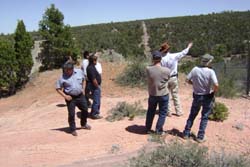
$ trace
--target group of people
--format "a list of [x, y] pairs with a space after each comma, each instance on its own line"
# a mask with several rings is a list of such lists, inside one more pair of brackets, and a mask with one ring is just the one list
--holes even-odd
[[[85, 51], [83, 54], [84, 59], [83, 60], [81, 69], [74, 68], [74, 62], [71, 60], [66, 61], [63, 65], [63, 73], [56, 83], [56, 89], [59, 94], [64, 98], [67, 106], [68, 112], [68, 121], [70, 129], [70, 133], [74, 136], [77, 136], [75, 118], [75, 108], [77, 107], [81, 110], [80, 123], [82, 129], [86, 129], [90, 130], [91, 126], [87, 122], [87, 118], [89, 117], [93, 119], [101, 119], [100, 113], [101, 99], [101, 84], [102, 80], [101, 76], [102, 70], [101, 64], [97, 61], [98, 57], [96, 53], [90, 55], [88, 51]], [[92, 112], [88, 113], [88, 107], [91, 107], [91, 111]], [[91, 106], [90, 97], [93, 99], [92, 105]], [[85, 87], [84, 85], [84, 81], [86, 81]]]
[[[101, 79], [102, 69], [101, 64], [97, 61], [98, 57], [97, 54], [90, 54], [87, 50], [83, 54], [82, 68], [80, 69], [74, 68], [74, 63], [69, 59], [63, 66], [63, 73], [56, 83], [56, 91], [64, 98], [67, 105], [68, 113], [68, 120], [70, 131], [73, 136], [77, 136], [75, 118], [75, 108], [78, 107], [81, 111], [80, 122], [81, 128], [90, 130], [91, 126], [87, 122], [87, 118], [89, 117], [93, 119], [101, 119], [100, 113], [101, 99], [101, 87], [102, 77]], [[167, 115], [171, 117], [172, 113], [170, 110], [170, 99], [169, 95], [170, 93], [174, 103], [175, 113], [176, 116], [182, 116], [183, 112], [181, 109], [178, 88], [178, 63], [183, 57], [187, 55], [193, 44], [192, 42], [188, 44], [187, 48], [180, 52], [176, 53], [170, 53], [170, 45], [166, 42], [161, 45], [159, 50], [152, 52], [152, 62], [154, 63], [146, 68], [148, 84], [148, 91], [149, 95], [148, 102], [148, 107], [145, 124], [147, 133], [154, 133], [152, 126], [156, 111], [157, 106], [159, 106], [159, 116], [156, 124], [155, 133], [161, 135], [165, 133], [163, 129]], [[187, 82], [193, 85], [193, 100], [191, 109], [183, 133], [183, 138], [187, 140], [190, 136], [190, 132], [194, 121], [199, 112], [200, 108], [202, 107], [200, 126], [197, 136], [196, 141], [201, 142], [205, 142], [205, 131], [208, 121], [208, 117], [212, 110], [214, 95], [218, 89], [218, 81], [215, 72], [211, 67], [211, 63], [214, 57], [208, 54], [204, 54], [201, 59], [201, 63], [197, 66], [193, 68], [187, 76]], [[89, 114], [88, 112], [88, 107], [92, 108]], [[93, 99], [92, 106], [89, 98]]]
[[[178, 92], [178, 73], [177, 69], [178, 65], [178, 61], [186, 55], [192, 47], [194, 43], [189, 43], [186, 49], [180, 52], [176, 53], [170, 53], [170, 45], [166, 42], [161, 45], [161, 47], [159, 50], [152, 52], [152, 62], [154, 63], [146, 68], [148, 83], [148, 91], [149, 95], [148, 102], [148, 107], [145, 124], [147, 133], [153, 133], [152, 126], [157, 106], [159, 106], [159, 116], [156, 124], [155, 133], [161, 135], [165, 133], [163, 127], [165, 122], [166, 116], [171, 116], [172, 114], [170, 110], [169, 93], [170, 93], [174, 102], [175, 111], [177, 116], [182, 116], [183, 114], [181, 109], [179, 97]], [[193, 100], [191, 110], [184, 129], [182, 137], [187, 140], [190, 136], [190, 132], [194, 121], [199, 112], [199, 111], [202, 106], [200, 126], [196, 139], [196, 141], [200, 143], [205, 141], [205, 130], [207, 126], [208, 121], [208, 117], [212, 110], [214, 95], [218, 90], [218, 81], [216, 75], [214, 71], [211, 67], [211, 63], [214, 57], [208, 54], [204, 54], [201, 59], [201, 63], [192, 69], [188, 75], [186, 80], [188, 83], [193, 85]]]

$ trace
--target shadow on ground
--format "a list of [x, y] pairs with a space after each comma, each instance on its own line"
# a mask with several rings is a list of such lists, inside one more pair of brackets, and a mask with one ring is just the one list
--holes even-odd
[[125, 127], [126, 131], [127, 131], [131, 133], [133, 133], [143, 135], [147, 134], [146, 131], [146, 130], [145, 126], [141, 125], [130, 125], [132, 126], [128, 126], [126, 129]]

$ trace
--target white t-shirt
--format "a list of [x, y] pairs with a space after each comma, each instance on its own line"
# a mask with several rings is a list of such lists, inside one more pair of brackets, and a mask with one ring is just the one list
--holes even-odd
[[198, 95], [205, 95], [209, 94], [213, 92], [213, 87], [214, 85], [218, 85], [218, 81], [215, 73], [214, 70], [207, 67], [194, 67], [191, 71], [187, 76], [187, 79], [191, 81], [192, 81], [193, 88], [193, 92]]
[[[89, 63], [89, 60], [87, 59], [83, 59], [82, 64], [82, 69], [84, 73], [85, 76], [87, 76], [87, 67]], [[97, 64], [95, 66], [96, 69], [99, 74], [102, 74], [102, 67], [100, 63], [98, 61]]]

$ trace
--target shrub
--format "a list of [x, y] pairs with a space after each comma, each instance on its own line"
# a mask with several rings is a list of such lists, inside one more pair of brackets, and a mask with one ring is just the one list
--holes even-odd
[[194, 144], [190, 143], [185, 145], [178, 142], [171, 142], [170, 144], [166, 144], [159, 147], [155, 150], [151, 152], [146, 153], [145, 149], [141, 152], [137, 158], [135, 158], [131, 159], [130, 163], [130, 167], [155, 167], [166, 166], [181, 167], [185, 166], [186, 167], [192, 167], [196, 166], [197, 167], [201, 166], [204, 167], [209, 166], [209, 162], [207, 159], [208, 155], [206, 147], [199, 147], [198, 144]]
[[237, 90], [236, 85], [235, 87], [235, 82], [234, 78], [230, 77], [232, 78], [220, 77], [219, 80], [219, 84], [220, 82], [218, 93], [217, 91], [217, 96], [221, 96], [227, 98], [231, 98], [235, 97], [238, 91]]
[[170, 142], [169, 144], [165, 144], [160, 146], [154, 150], [150, 152], [145, 150], [145, 149], [140, 152], [138, 157], [135, 157], [130, 160], [129, 165], [131, 167], [185, 167], [226, 167], [249, 167], [249, 159], [241, 155], [240, 156], [236, 155], [234, 156], [228, 155], [223, 152], [209, 155], [208, 152], [208, 148], [204, 146], [200, 146], [196, 143], [189, 143], [183, 144], [176, 142]]
[[116, 80], [117, 83], [122, 85], [125, 86], [130, 86], [134, 87], [137, 86], [141, 86], [141, 87], [146, 85], [147, 76], [146, 75], [146, 65], [148, 64], [139, 60], [135, 60], [135, 61], [131, 63], [133, 64], [129, 64], [125, 70]]
[[218, 121], [223, 121], [227, 119], [229, 114], [228, 109], [224, 104], [219, 102], [215, 102], [215, 104], [212, 112], [209, 116], [210, 121], [211, 120]]
[[146, 112], [147, 111], [143, 109], [140, 103], [141, 102], [136, 102], [133, 104], [129, 104], [125, 102], [119, 102], [116, 106], [116, 107], [110, 110], [109, 113], [110, 113], [109, 116], [105, 119], [107, 120], [111, 122], [112, 122], [116, 121], [121, 120], [125, 117], [129, 117], [130, 120], [134, 120], [132, 119], [137, 115], [144, 115]]
[[179, 72], [187, 74], [191, 71], [193, 67], [194, 67], [199, 63], [196, 61], [187, 61], [185, 62], [184, 62], [181, 64], [180, 65], [178, 68], [179, 68]]

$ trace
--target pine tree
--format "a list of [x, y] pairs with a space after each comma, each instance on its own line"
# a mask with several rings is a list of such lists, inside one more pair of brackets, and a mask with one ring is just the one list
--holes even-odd
[[15, 53], [13, 46], [11, 42], [5, 41], [0, 39], [0, 81], [0, 98], [4, 96], [7, 96], [15, 93], [15, 85], [17, 81], [17, 77], [16, 73], [18, 70], [18, 64], [16, 60]]
[[41, 60], [43, 65], [42, 70], [57, 68], [61, 67], [61, 65], [65, 62], [65, 58], [69, 56], [70, 56], [74, 59], [76, 59], [77, 53], [76, 55], [76, 50], [74, 47], [74, 41], [72, 37], [72, 35], [70, 31], [70, 27], [63, 24], [64, 17], [63, 15], [57, 8], [56, 9], [54, 4], [52, 4], [45, 12], [42, 19], [39, 24], [39, 31], [44, 40], [43, 44], [42, 45], [43, 49], [41, 55]]
[[19, 20], [17, 26], [14, 36], [15, 44], [14, 46], [15, 50], [16, 58], [18, 63], [17, 80], [16, 86], [19, 88], [21, 87], [28, 81], [30, 72], [33, 65], [32, 54], [31, 56], [31, 51], [33, 44], [33, 43], [32, 39], [30, 35], [26, 30], [25, 26], [22, 20]]

